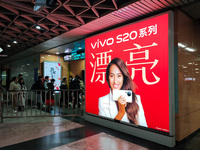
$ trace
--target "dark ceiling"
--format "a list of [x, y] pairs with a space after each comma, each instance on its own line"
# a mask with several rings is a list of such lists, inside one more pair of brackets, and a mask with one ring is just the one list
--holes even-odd
[[[0, 46], [5, 50], [1, 54], [6, 54], [10, 57], [23, 52], [24, 51], [29, 51], [28, 53], [34, 52], [38, 50], [38, 52], [50, 49], [56, 46], [71, 42], [74, 40], [79, 39], [84, 35], [89, 34], [96, 32], [101, 29], [110, 27], [123, 22], [149, 14], [153, 14], [172, 9], [176, 7], [184, 7], [198, 1], [196, 0], [56, 0], [55, 6], [49, 7], [44, 6], [42, 10], [38, 12], [33, 11], [35, 0], [0, 0]], [[36, 29], [36, 25], [40, 25], [41, 29]], [[188, 12], [192, 10], [192, 8], [189, 8]], [[17, 41], [17, 44], [12, 42]], [[2, 56], [0, 59], [3, 60]], [[95, 25], [96, 19], [97, 21]]]
[[[57, 0], [54, 6], [45, 8], [39, 12], [34, 12], [33, 9], [35, 4], [35, 0], [0, 0], [0, 38], [1, 36], [0, 47], [6, 50], [6, 52], [9, 56], [39, 44], [47, 40], [51, 39], [64, 33], [88, 23], [89, 22], [104, 15], [116, 10], [124, 4], [128, 2], [124, 0], [66, 0]], [[36, 29], [36, 25], [40, 25], [41, 29]], [[17, 44], [12, 42], [17, 40]], [[9, 44], [12, 47], [8, 47]], [[134, 2], [134, 0], [131, 1]]]

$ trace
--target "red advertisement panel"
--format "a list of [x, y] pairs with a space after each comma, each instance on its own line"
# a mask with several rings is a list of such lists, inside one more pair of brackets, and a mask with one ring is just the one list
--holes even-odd
[[[168, 14], [162, 15], [119, 28], [86, 39], [86, 112], [89, 113], [94, 114], [127, 123], [134, 124], [166, 132], [169, 132], [169, 83], [168, 40]], [[131, 99], [128, 98], [128, 93], [131, 94]]]

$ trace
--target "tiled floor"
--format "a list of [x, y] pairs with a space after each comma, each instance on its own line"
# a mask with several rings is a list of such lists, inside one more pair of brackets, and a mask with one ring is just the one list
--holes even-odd
[[40, 117], [36, 118], [17, 118], [5, 119], [3, 124], [0, 124], [0, 147], [2, 147], [19, 143], [39, 138], [47, 136], [53, 134], [70, 130], [82, 127], [83, 125], [58, 117], [49, 117], [43, 118], [45, 117], [39, 118]]
[[81, 117], [76, 117], [74, 121], [72, 121], [72, 118], [64, 118], [55, 117], [42, 118], [37, 117], [33, 118], [19, 118], [5, 119], [3, 124], [0, 124], [0, 150], [50, 150], [48, 149], [57, 150], [120, 150], [144, 150], [148, 149], [163, 150], [200, 150], [200, 133], [198, 132], [191, 136], [181, 142], [177, 142], [176, 147], [170, 148], [145, 140], [132, 136], [90, 123], [86, 121]]
[[123, 150], [132, 150], [130, 149], [137, 150], [148, 150], [148, 149], [143, 147], [126, 141], [112, 136], [105, 133], [101, 133], [94, 135], [87, 138], [82, 139], [71, 143], [69, 144], [64, 145], [53, 149], [51, 150], [86, 150], [118, 150], [116, 149]]

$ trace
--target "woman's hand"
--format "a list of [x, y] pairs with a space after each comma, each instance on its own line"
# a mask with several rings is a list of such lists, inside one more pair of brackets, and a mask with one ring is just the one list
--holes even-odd
[[[126, 108], [127, 104], [126, 100], [123, 96], [120, 96], [119, 100], [118, 98], [118, 105], [120, 105], [120, 104], [125, 106]], [[119, 107], [119, 109], [120, 109], [120, 108]], [[125, 108], [124, 107], [124, 109], [125, 109]]]
[[121, 120], [123, 117], [125, 113], [125, 108], [127, 104], [125, 98], [122, 96], [120, 96], [119, 100], [118, 98], [118, 103], [119, 109], [118, 113], [115, 118], [117, 120]]

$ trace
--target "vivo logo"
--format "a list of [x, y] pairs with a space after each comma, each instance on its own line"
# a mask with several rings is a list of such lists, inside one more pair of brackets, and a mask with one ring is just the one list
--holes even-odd
[[93, 44], [92, 42], [91, 45], [93, 49], [103, 47], [106, 45], [109, 46], [113, 44], [114, 43], [114, 39], [112, 38], [108, 38], [108, 39], [103, 40], [105, 41], [100, 41], [98, 38], [97, 41]]

